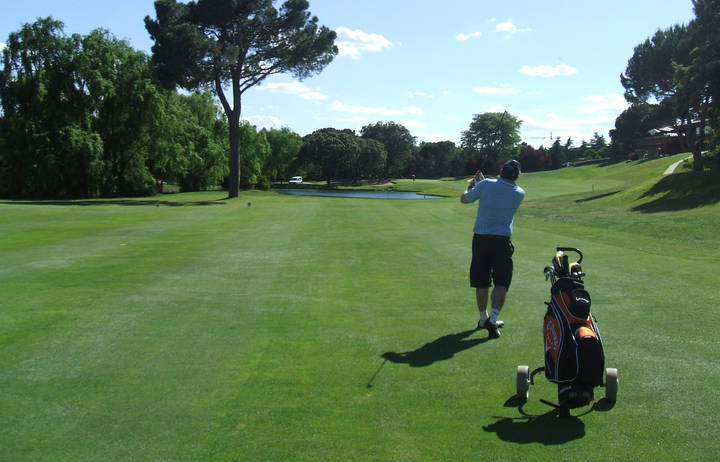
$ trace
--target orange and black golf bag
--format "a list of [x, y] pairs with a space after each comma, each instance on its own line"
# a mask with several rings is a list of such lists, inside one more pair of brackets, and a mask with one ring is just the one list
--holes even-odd
[[[545, 267], [546, 278], [551, 280], [551, 300], [547, 303], [547, 309], [543, 323], [545, 354], [545, 374], [547, 379], [558, 384], [558, 396], [559, 404], [567, 408], [581, 407], [593, 400], [593, 388], [603, 385], [604, 365], [605, 361], [602, 341], [594, 317], [590, 314], [591, 298], [582, 281], [584, 274], [581, 269], [582, 253], [577, 249], [569, 247], [558, 247], [551, 266]], [[566, 251], [576, 252], [579, 256], [578, 262], [570, 263]]]

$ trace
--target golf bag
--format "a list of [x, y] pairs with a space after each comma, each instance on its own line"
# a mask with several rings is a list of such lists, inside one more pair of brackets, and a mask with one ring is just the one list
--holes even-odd
[[[602, 342], [594, 317], [590, 314], [591, 302], [590, 294], [586, 291], [582, 279], [584, 275], [580, 266], [583, 254], [576, 248], [558, 248], [551, 265], [545, 268], [546, 279], [551, 279], [551, 300], [547, 303], [547, 309], [544, 319], [543, 326], [545, 353], [545, 375], [548, 380], [558, 384], [558, 397], [560, 405], [572, 408], [586, 405], [593, 400], [593, 388], [603, 385], [604, 357]], [[570, 264], [564, 251], [572, 251], [578, 253], [580, 257], [576, 263]]]

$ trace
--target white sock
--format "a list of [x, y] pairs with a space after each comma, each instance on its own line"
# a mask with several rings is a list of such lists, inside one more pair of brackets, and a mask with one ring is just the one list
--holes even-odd
[[480, 324], [484, 324], [485, 322], [488, 318], [489, 317], [486, 310], [480, 313]]
[[490, 319], [491, 323], [496, 324], [497, 324], [499, 313], [501, 311], [495, 308], [492, 308], [490, 316]]

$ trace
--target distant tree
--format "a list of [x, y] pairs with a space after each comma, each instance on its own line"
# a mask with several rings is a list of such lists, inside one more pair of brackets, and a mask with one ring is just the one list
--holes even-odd
[[658, 106], [654, 104], [642, 103], [637, 103], [631, 105], [616, 118], [615, 123], [615, 128], [609, 131], [612, 144], [620, 155], [626, 155], [634, 149], [634, 140], [647, 136], [650, 129], [662, 127], [668, 118], [660, 116]]
[[607, 142], [604, 136], [605, 135], [601, 135], [597, 133], [599, 132], [594, 132], [593, 138], [590, 142], [590, 146], [594, 149], [596, 150], [604, 148], [607, 146]]
[[[145, 18], [146, 28], [155, 42], [152, 48], [154, 62], [165, 81], [188, 89], [213, 88], [221, 102], [228, 121], [230, 146], [228, 196], [237, 198], [240, 181], [240, 152], [242, 95], [250, 88], [258, 84], [270, 75], [288, 72], [301, 79], [321, 71], [339, 51], [334, 44], [336, 33], [324, 26], [319, 28], [317, 17], [310, 17], [306, 0], [286, 0], [279, 9], [274, 8], [274, 0], [199, 0], [185, 4], [172, 0], [156, 0], [155, 5], [157, 19]], [[224, 86], [231, 88], [231, 97], [226, 96]]]
[[461, 139], [461, 146], [475, 151], [489, 157], [495, 164], [500, 159], [512, 158], [516, 153], [521, 140], [519, 133], [521, 121], [514, 116], [506, 112], [500, 113], [492, 112], [481, 114], [476, 114], [470, 124], [468, 130], [462, 132]]
[[188, 167], [188, 160], [192, 147], [191, 132], [190, 125], [193, 117], [187, 105], [183, 104], [181, 96], [177, 92], [168, 91], [163, 93], [163, 100], [158, 118], [154, 119], [148, 146], [149, 154], [147, 163], [149, 170], [156, 182], [158, 191], [162, 191], [164, 184], [170, 182], [179, 182], [181, 177], [186, 174]]
[[270, 146], [270, 152], [265, 162], [263, 169], [266, 176], [273, 181], [282, 181], [291, 175], [289, 170], [296, 162], [298, 154], [303, 144], [302, 137], [288, 128], [286, 128], [265, 130], [267, 140]]
[[154, 181], [147, 168], [149, 126], [157, 116], [162, 98], [158, 89], [153, 83], [153, 73], [145, 55], [132, 49], [128, 44], [99, 29], [85, 36], [63, 34], [63, 23], [50, 18], [40, 18], [35, 23], [24, 25], [19, 32], [10, 34], [0, 74], [0, 98], [4, 107], [0, 135], [6, 141], [1, 170], [9, 194], [22, 197], [91, 197], [114, 194], [143, 194], [153, 191]]
[[262, 131], [258, 132], [256, 128], [246, 121], [240, 123], [239, 138], [242, 147], [240, 153], [239, 161], [241, 174], [239, 181], [244, 188], [258, 186], [262, 188], [269, 188], [269, 179], [263, 175], [263, 167], [267, 158], [270, 154], [271, 148], [266, 136], [266, 132]]
[[361, 130], [361, 137], [374, 139], [382, 143], [385, 147], [387, 154], [386, 164], [383, 170], [383, 175], [386, 179], [396, 175], [405, 167], [412, 157], [415, 146], [416, 139], [412, 135], [407, 128], [400, 124], [393, 122], [379, 122], [364, 126]]
[[162, 90], [155, 84], [153, 72], [147, 55], [131, 48], [127, 42], [114, 37], [106, 30], [98, 29], [82, 38], [81, 64], [77, 68], [87, 89], [86, 109], [92, 114], [92, 128], [103, 141], [103, 180], [101, 186], [101, 195], [140, 195], [153, 193], [155, 183], [147, 166], [152, 123], [159, 117], [163, 104]]
[[384, 145], [379, 141], [372, 139], [358, 137], [356, 140], [358, 144], [358, 164], [353, 176], [356, 183], [360, 177], [375, 179], [381, 176], [386, 165], [388, 155]]
[[193, 191], [204, 190], [211, 186], [219, 185], [228, 174], [228, 161], [227, 122], [219, 112], [218, 108], [209, 92], [186, 95], [178, 95], [182, 104], [190, 115], [187, 120], [189, 123], [187, 128], [189, 136], [188, 140], [190, 144], [186, 150], [186, 160], [187, 168], [178, 177], [179, 183], [184, 191]]
[[566, 164], [567, 160], [567, 155], [565, 150], [563, 146], [560, 142], [560, 140], [558, 137], [551, 146], [548, 151], [551, 161], [551, 165], [553, 169], [557, 169], [562, 167]]
[[[0, 122], [0, 136], [4, 141], [4, 148], [0, 155], [0, 182], [10, 197], [54, 197], [66, 195], [92, 195], [102, 175], [102, 146], [97, 136], [91, 135], [90, 121], [84, 109], [83, 95], [77, 88], [72, 69], [78, 53], [80, 37], [67, 37], [63, 32], [63, 23], [49, 18], [39, 18], [34, 24], [26, 24], [17, 32], [9, 34], [3, 56], [3, 68], [0, 72], [0, 98], [3, 116]], [[73, 158], [73, 152], [82, 153], [80, 158]]]
[[226, 174], [227, 158], [227, 125], [209, 93], [181, 95], [158, 86], [148, 57], [100, 28], [84, 36], [63, 34], [63, 24], [50, 18], [42, 18], [10, 35], [0, 71], [0, 100], [3, 106], [0, 118], [0, 139], [4, 147], [0, 153], [0, 188], [4, 194], [21, 197], [86, 197], [152, 194], [168, 180], [179, 181], [184, 188], [195, 189], [218, 183]]
[[714, 142], [716, 146], [720, 144], [720, 0], [693, 0], [693, 6], [695, 17], [688, 26], [694, 47], [690, 55], [691, 61], [687, 67], [676, 66], [676, 76], [684, 90], [705, 96], [707, 104], [705, 108], [708, 111], [700, 116], [706, 116], [709, 122], [714, 129]]
[[551, 161], [543, 149], [536, 149], [525, 143], [521, 143], [520, 152], [518, 160], [521, 164], [522, 171], [527, 172], [548, 170], [551, 166]]
[[415, 155], [416, 159], [417, 175], [428, 178], [447, 176], [451, 175], [451, 168], [452, 160], [456, 153], [457, 148], [452, 141], [443, 141], [439, 142], [427, 142], [421, 143]]
[[315, 131], [303, 137], [303, 145], [299, 153], [299, 161], [311, 168], [315, 166], [319, 168], [322, 177], [326, 182], [328, 186], [344, 172], [349, 171], [352, 159], [359, 149], [355, 134], [349, 130], [339, 130], [332, 128], [323, 128]]
[[672, 125], [683, 141], [688, 149], [693, 152], [694, 170], [703, 170], [703, 164], [701, 151], [705, 136], [704, 127], [707, 121], [712, 100], [706, 80], [697, 74], [690, 71], [692, 60], [691, 55], [697, 48], [699, 38], [691, 26], [677, 25], [664, 30], [658, 30], [652, 38], [635, 47], [633, 55], [629, 60], [625, 73], [621, 77], [621, 82], [626, 90], [625, 97], [632, 105], [649, 104], [655, 107], [656, 114], [667, 115], [667, 125]]

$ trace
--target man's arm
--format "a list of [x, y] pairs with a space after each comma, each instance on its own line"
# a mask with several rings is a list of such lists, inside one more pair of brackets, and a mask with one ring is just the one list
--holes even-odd
[[[462, 204], [463, 203], [467, 203], [471, 202], [467, 199], [466, 195], [472, 188], [468, 187], [468, 189], [462, 194], [460, 199]], [[485, 179], [484, 175], [479, 171], [476, 176], [475, 187], [481, 181]]]

